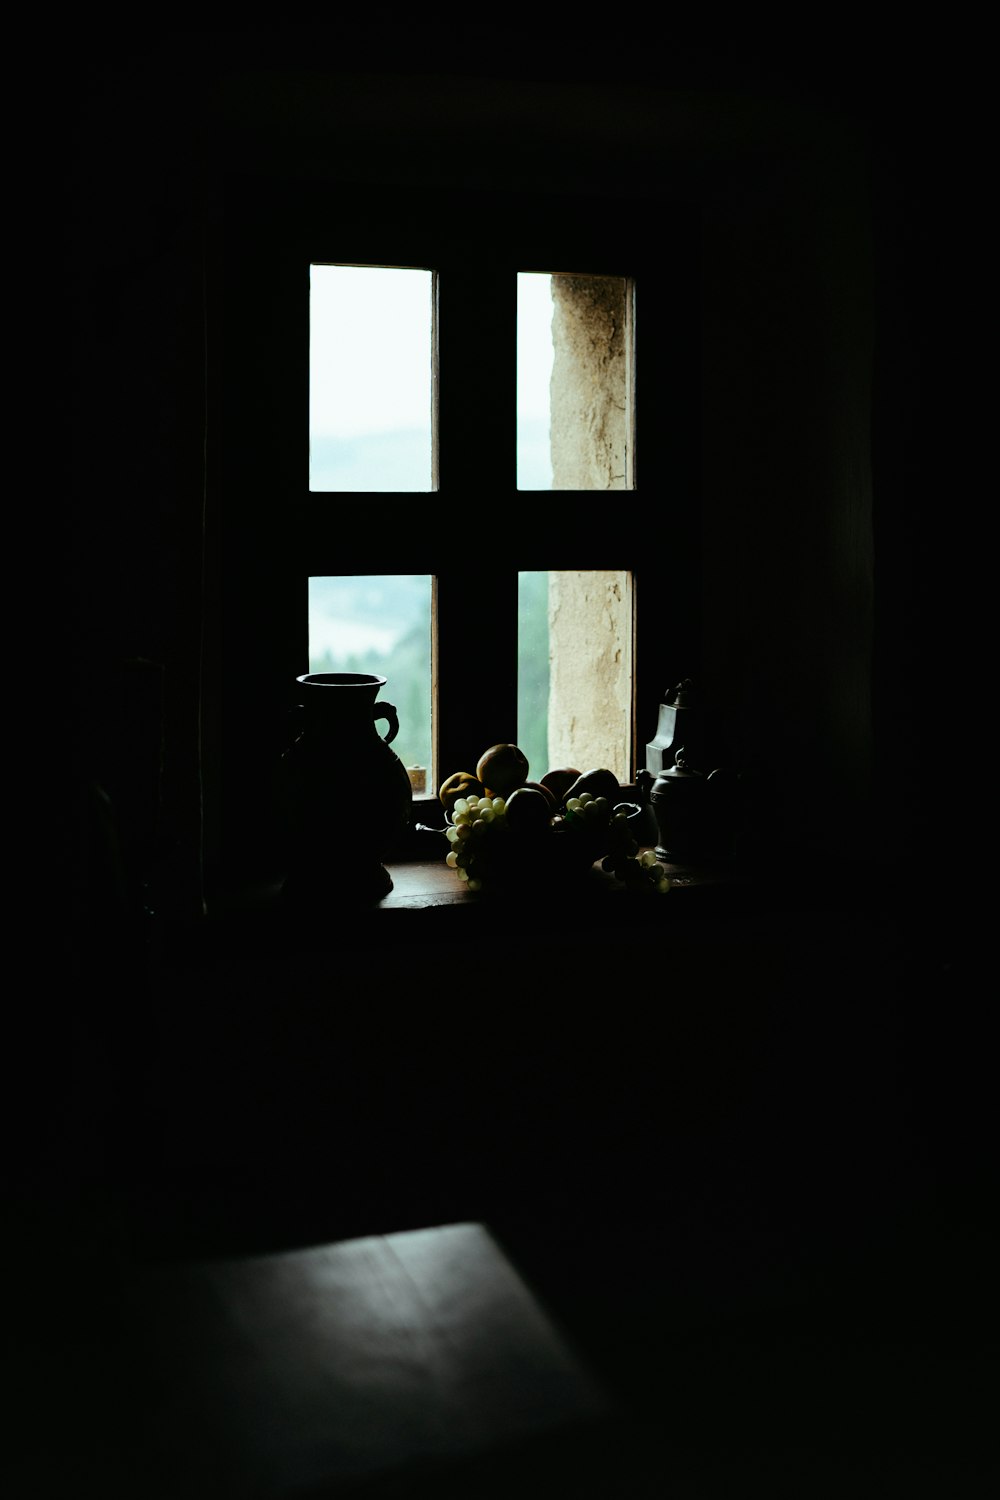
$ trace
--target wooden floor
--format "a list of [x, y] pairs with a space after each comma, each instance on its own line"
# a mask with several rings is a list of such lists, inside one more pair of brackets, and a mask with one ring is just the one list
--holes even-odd
[[[111, 1500], [248, 1500], [252, 1497], [430, 1497], [669, 1496], [714, 1500], [761, 1493], [781, 1500], [990, 1495], [997, 1479], [994, 1356], [962, 1323], [983, 1313], [975, 1295], [916, 1273], [951, 1278], [962, 1271], [957, 1245], [949, 1265], [939, 1250], [924, 1267], [881, 1265], [882, 1294], [870, 1282], [877, 1268], [812, 1298], [768, 1299], [738, 1315], [680, 1309], [650, 1244], [602, 1233], [580, 1256], [564, 1253], [556, 1267], [552, 1242], [535, 1255], [521, 1236], [523, 1278], [497, 1239], [509, 1288], [476, 1318], [467, 1318], [461, 1288], [444, 1282], [436, 1297], [377, 1265], [379, 1240], [203, 1263], [185, 1260], [157, 1268], [160, 1292], [150, 1294], [148, 1275], [130, 1276], [65, 1248], [60, 1285], [48, 1284], [46, 1304], [17, 1309], [23, 1342], [9, 1344], [16, 1366], [15, 1400], [30, 1406], [8, 1440], [8, 1494], [36, 1496], [99, 1493]], [[305, 1287], [295, 1280], [303, 1262], [319, 1263], [342, 1252], [342, 1261], [367, 1256], [373, 1264], [362, 1283], [327, 1274]], [[968, 1260], [965, 1274], [983, 1278], [985, 1268]], [[163, 1364], [165, 1343], [176, 1351], [172, 1370]], [[530, 1316], [527, 1336], [517, 1332], [524, 1308]]]
[[[622, 1421], [567, 1444], [536, 1437], [455, 1469], [374, 1475], [358, 1495], [561, 1495], [719, 1497], [976, 1497], [996, 1492], [995, 1358], [997, 1354], [995, 1092], [975, 986], [913, 923], [899, 928], [876, 909], [792, 901], [747, 915], [682, 887], [636, 922], [550, 921], [538, 910], [527, 943], [484, 906], [436, 885], [451, 873], [401, 868], [387, 922], [304, 931], [267, 926], [260, 909], [237, 916], [218, 938], [154, 955], [120, 954], [101, 988], [43, 1013], [34, 1046], [47, 1052], [30, 1115], [46, 1128], [21, 1134], [22, 1191], [12, 1180], [11, 1376], [27, 1411], [11, 1424], [12, 1494], [31, 1494], [47, 1463], [65, 1477], [54, 1494], [80, 1493], [73, 1457], [105, 1432], [103, 1493], [114, 1494], [114, 1427], [85, 1398], [121, 1324], [121, 1284], [136, 1270], [288, 1253], [448, 1225], [480, 1224], [568, 1347], [612, 1396]], [[157, 1403], [156, 1380], [129, 1394]], [[412, 908], [439, 890], [447, 905]]]

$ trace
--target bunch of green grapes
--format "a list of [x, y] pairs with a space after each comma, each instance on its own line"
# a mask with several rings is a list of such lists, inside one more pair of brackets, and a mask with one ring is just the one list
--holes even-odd
[[612, 815], [609, 799], [603, 796], [595, 797], [588, 792], [582, 792], [579, 796], [571, 797], [566, 804], [565, 820], [571, 828], [595, 835], [603, 834], [608, 827]]
[[497, 840], [503, 841], [508, 832], [506, 821], [506, 803], [503, 797], [480, 796], [474, 794], [455, 800], [452, 814], [452, 823], [446, 830], [446, 835], [452, 847], [446, 857], [446, 862], [468, 886], [471, 891], [481, 890], [484, 876], [488, 876], [498, 853]]
[[651, 889], [661, 894], [671, 890], [671, 880], [651, 849], [640, 850], [628, 824], [628, 811], [622, 806], [612, 813], [608, 830], [608, 852], [602, 861], [602, 869], [631, 888], [638, 889]]
[[569, 868], [587, 869], [609, 849], [609, 830], [611, 818], [611, 804], [606, 797], [584, 792], [569, 799], [564, 808], [553, 820], [556, 831], [561, 835], [559, 843]]
[[[512, 864], [540, 854], [544, 847], [552, 855], [552, 864], [545, 860], [545, 868], [558, 879], [558, 872], [587, 867], [604, 854], [601, 867], [631, 888], [668, 892], [670, 880], [650, 849], [641, 852], [629, 828], [627, 807], [612, 808], [608, 798], [584, 793], [568, 801], [564, 815], [556, 815], [540, 843], [537, 834], [513, 836], [507, 820], [507, 803], [504, 797], [472, 794], [456, 799], [446, 836], [451, 846], [445, 861], [473, 893], [495, 876], [511, 872]], [[560, 849], [567, 859], [556, 858]]]

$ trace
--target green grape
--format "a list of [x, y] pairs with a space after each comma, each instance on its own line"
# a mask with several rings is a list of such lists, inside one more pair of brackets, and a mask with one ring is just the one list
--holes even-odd
[[457, 867], [458, 861], [458, 856], [454, 850], [451, 850], [446, 857], [446, 864], [453, 869]]

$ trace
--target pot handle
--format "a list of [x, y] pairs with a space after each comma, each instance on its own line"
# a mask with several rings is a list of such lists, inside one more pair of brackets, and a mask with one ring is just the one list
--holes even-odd
[[374, 721], [382, 719], [387, 721], [390, 726], [389, 733], [383, 736], [383, 740], [387, 744], [391, 743], [398, 733], [399, 725], [396, 707], [389, 703], [380, 701], [374, 705], [373, 716]]

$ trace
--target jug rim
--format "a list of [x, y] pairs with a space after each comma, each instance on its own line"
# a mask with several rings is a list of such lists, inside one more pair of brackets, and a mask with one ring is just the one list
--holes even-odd
[[318, 687], [381, 687], [387, 684], [387, 679], [375, 674], [344, 672], [333, 672], [331, 673], [311, 673], [298, 676], [296, 682], [303, 686]]

